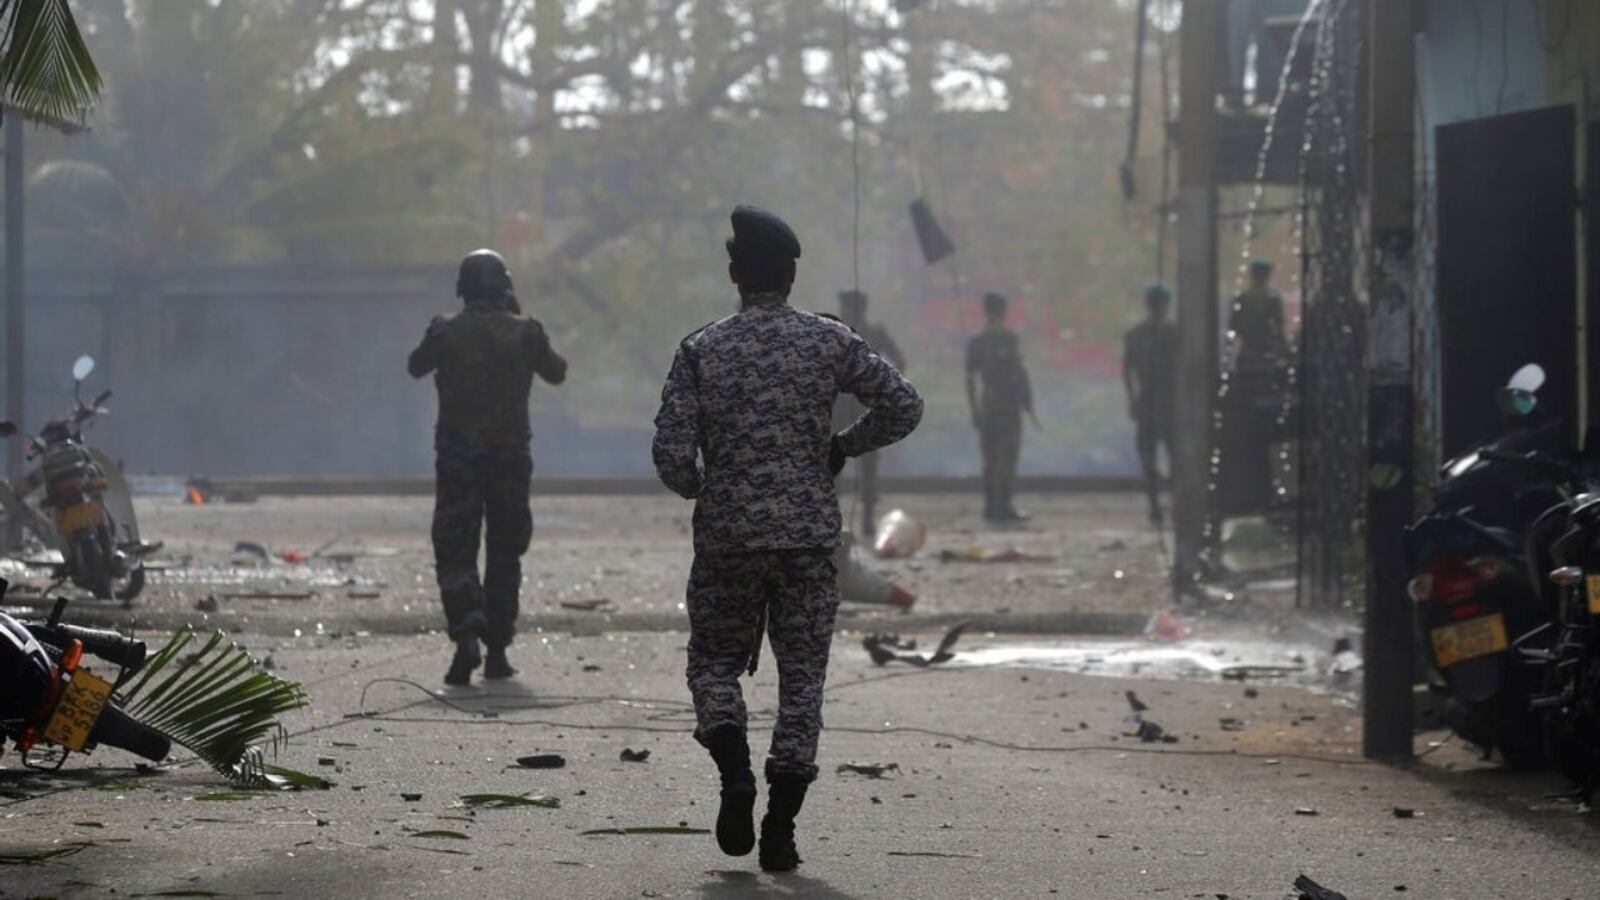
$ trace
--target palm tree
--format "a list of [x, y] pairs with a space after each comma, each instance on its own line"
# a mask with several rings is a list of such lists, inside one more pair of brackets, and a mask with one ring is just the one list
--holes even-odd
[[67, 0], [0, 0], [0, 93], [8, 104], [28, 116], [63, 121], [80, 119], [90, 103], [98, 96], [102, 80], [72, 13]]

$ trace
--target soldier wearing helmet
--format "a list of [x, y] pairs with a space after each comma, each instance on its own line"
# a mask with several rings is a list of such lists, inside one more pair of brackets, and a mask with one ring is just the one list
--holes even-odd
[[[568, 367], [537, 320], [522, 316], [505, 261], [491, 249], [476, 250], [461, 261], [456, 289], [465, 309], [452, 316], [436, 316], [407, 362], [412, 378], [433, 375], [440, 403], [436, 429], [436, 500], [432, 526], [437, 581], [455, 653], [444, 682], [464, 686], [481, 663], [486, 678], [508, 678], [516, 673], [505, 654], [515, 632], [521, 580], [521, 559], [534, 531], [529, 498], [531, 467], [528, 399], [535, 375], [552, 384], [563, 383]], [[486, 548], [486, 563], [481, 578], [478, 569], [480, 532]], [[486, 664], [483, 660], [480, 643], [489, 651]]]

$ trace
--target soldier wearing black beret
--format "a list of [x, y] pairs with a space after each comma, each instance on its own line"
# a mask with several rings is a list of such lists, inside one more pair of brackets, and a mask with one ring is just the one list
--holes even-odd
[[[655, 421], [654, 464], [664, 485], [694, 502], [694, 559], [686, 596], [690, 624], [687, 677], [697, 717], [696, 739], [708, 749], [721, 774], [721, 803], [715, 831], [720, 848], [730, 855], [748, 854], [757, 843], [752, 811], [757, 793], [746, 733], [748, 718], [738, 678], [754, 668], [766, 631], [779, 672], [779, 711], [765, 768], [770, 800], [759, 831], [760, 865], [768, 871], [791, 871], [800, 862], [795, 843], [795, 818], [815, 776], [824, 682], [838, 600], [835, 554], [842, 522], [833, 480], [846, 461], [906, 437], [919, 422], [923, 403], [914, 388], [857, 333], [835, 318], [795, 309], [788, 301], [802, 247], [793, 230], [776, 215], [744, 205], [732, 212], [729, 274], [741, 297], [740, 312], [688, 335], [677, 349]], [[866, 406], [865, 414], [837, 433], [831, 425], [832, 408], [840, 393], [852, 394]]]

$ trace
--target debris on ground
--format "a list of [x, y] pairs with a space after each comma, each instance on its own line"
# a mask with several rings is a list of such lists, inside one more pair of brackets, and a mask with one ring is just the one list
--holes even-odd
[[926, 667], [947, 662], [954, 658], [953, 647], [970, 623], [960, 623], [948, 630], [931, 657], [903, 651], [916, 647], [914, 642], [907, 647], [898, 636], [874, 632], [863, 638], [862, 644], [875, 664], [881, 666], [893, 661], [903, 662], [918, 667]]
[[424, 795], [420, 793], [402, 792], [400, 796], [403, 801], [409, 803], [420, 802]]
[[1149, 706], [1141, 700], [1133, 690], [1126, 690], [1125, 695], [1130, 707], [1134, 713], [1141, 713], [1149, 710]]
[[613, 602], [608, 598], [599, 598], [598, 599], [571, 601], [563, 601], [559, 604], [561, 608], [578, 611], [593, 612], [601, 612], [612, 611]]
[[711, 833], [709, 829], [688, 827], [684, 825], [678, 826], [641, 826], [593, 829], [579, 832], [580, 836], [618, 835], [623, 836], [646, 835], [703, 835]]
[[1220, 726], [1223, 731], [1228, 732], [1241, 732], [1245, 730], [1246, 726], [1245, 721], [1232, 717], [1225, 717], [1220, 720]]
[[1157, 743], [1174, 744], [1178, 742], [1178, 737], [1166, 733], [1164, 728], [1157, 723], [1139, 718], [1138, 729], [1132, 733], [1125, 733], [1124, 736], [1137, 738], [1143, 743]]
[[557, 769], [565, 767], [567, 761], [561, 754], [537, 754], [517, 758], [516, 762], [518, 766], [531, 769]]
[[208, 594], [207, 596], [197, 601], [194, 606], [197, 611], [206, 612], [214, 612], [218, 611], [219, 607], [218, 601], [214, 595]]
[[898, 773], [900, 769], [897, 763], [870, 764], [846, 763], [838, 766], [836, 770], [837, 774], [859, 774], [871, 779], [885, 779], [890, 772]]
[[1392, 812], [1395, 819], [1409, 819], [1417, 817], [1422, 814], [1415, 809], [1402, 807], [1394, 807]]
[[940, 552], [938, 558], [941, 562], [988, 563], [1029, 562], [1052, 562], [1056, 560], [1056, 556], [1030, 553], [1021, 550], [1013, 545], [998, 548], [979, 545], [971, 545], [959, 550], [946, 549]]
[[1143, 633], [1148, 638], [1169, 642], [1185, 640], [1194, 634], [1192, 626], [1174, 609], [1167, 608], [1156, 611], [1148, 621]]
[[1293, 883], [1294, 888], [1301, 893], [1298, 900], [1349, 900], [1345, 895], [1322, 886], [1302, 873]]
[[651, 755], [651, 751], [647, 749], [637, 751], [629, 748], [624, 748], [621, 752], [620, 757], [620, 761], [624, 762], [639, 763], [643, 763], [647, 761]]
[[1320, 815], [1320, 813], [1317, 809], [1309, 807], [1299, 807], [1294, 810], [1294, 814], [1298, 816], [1311, 817], [1315, 817]]
[[263, 562], [271, 562], [271, 554], [264, 545], [251, 541], [237, 541], [233, 549], [234, 554], [254, 556]]
[[894, 559], [910, 557], [919, 551], [925, 543], [926, 529], [923, 523], [900, 509], [894, 509], [884, 516], [877, 525], [876, 534], [872, 549], [879, 558]]
[[555, 809], [561, 806], [558, 798], [541, 795], [517, 794], [475, 793], [460, 796], [460, 803], [467, 808], [500, 809], [522, 807], [532, 807]]
[[304, 552], [296, 550], [279, 551], [276, 555], [278, 559], [287, 564], [294, 565], [303, 564], [307, 562], [309, 558]]
[[837, 587], [842, 602], [893, 606], [907, 612], [914, 604], [916, 599], [914, 595], [879, 572], [857, 560], [853, 551], [854, 540], [852, 535], [846, 532], [834, 554], [834, 561], [839, 574]]

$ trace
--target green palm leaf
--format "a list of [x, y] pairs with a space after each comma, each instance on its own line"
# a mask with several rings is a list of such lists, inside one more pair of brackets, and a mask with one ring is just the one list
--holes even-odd
[[68, 0], [0, 0], [0, 21], [3, 25], [3, 48], [0, 52], [0, 92], [8, 97], [9, 102], [27, 114], [63, 120], [77, 119], [98, 94], [101, 86], [101, 77], [70, 9]]
[[283, 713], [306, 706], [307, 699], [301, 686], [269, 674], [242, 648], [217, 631], [204, 640], [191, 629], [182, 629], [137, 672], [124, 677], [116, 686], [126, 712], [191, 751], [222, 774], [239, 783], [259, 786], [268, 782], [265, 752], [275, 753], [288, 737], [278, 720]]

